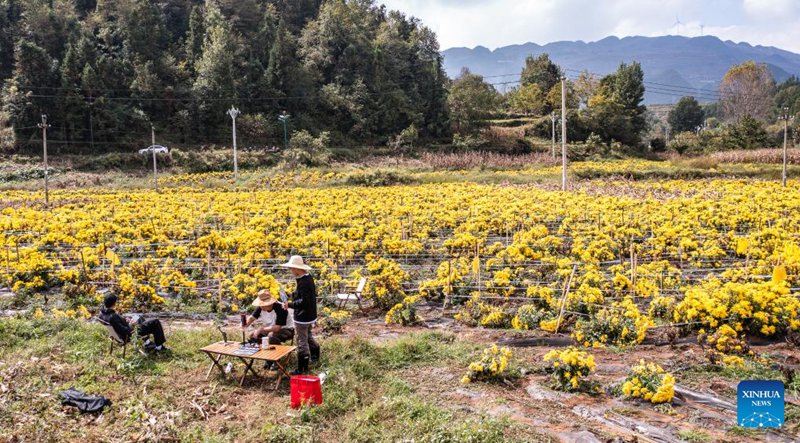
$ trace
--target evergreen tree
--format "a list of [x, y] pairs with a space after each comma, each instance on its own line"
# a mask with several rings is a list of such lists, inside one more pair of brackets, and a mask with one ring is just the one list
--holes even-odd
[[695, 98], [690, 96], [686, 96], [681, 98], [673, 109], [668, 113], [668, 122], [674, 134], [687, 131], [694, 131], [698, 126], [702, 125], [705, 115], [704, 111]]
[[526, 57], [525, 65], [520, 76], [520, 82], [523, 87], [531, 84], [535, 84], [544, 92], [548, 92], [559, 83], [563, 73], [560, 67], [554, 64], [551, 60], [548, 54], [544, 53], [536, 57], [530, 56]]

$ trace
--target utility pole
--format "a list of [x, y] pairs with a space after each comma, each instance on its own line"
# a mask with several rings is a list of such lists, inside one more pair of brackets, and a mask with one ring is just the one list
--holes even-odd
[[151, 123], [151, 146], [153, 161], [154, 186], [156, 192], [158, 192], [157, 171], [156, 153], [155, 144], [155, 138], [154, 127]]
[[566, 77], [561, 77], [561, 97], [562, 107], [561, 112], [562, 148], [562, 191], [567, 191], [567, 154], [566, 115]]
[[233, 106], [226, 112], [232, 119], [233, 155], [234, 181], [238, 181], [238, 160], [237, 149], [236, 126], [236, 118], [241, 112]]
[[551, 114], [552, 125], [551, 134], [552, 138], [551, 142], [552, 154], [552, 158], [554, 159], [556, 158], [555, 139], [556, 141], [555, 132], [555, 123], [556, 119], [555, 115], [555, 111], [552, 111]]
[[285, 112], [287, 111], [283, 111], [283, 113], [277, 119], [283, 123], [284, 133], [284, 149], [288, 148], [287, 124], [290, 115]]
[[42, 129], [43, 145], [43, 152], [44, 174], [45, 196], [45, 206], [49, 208], [49, 177], [47, 151], [47, 128], [51, 126], [47, 122], [47, 116], [44, 114], [41, 115], [42, 122], [37, 126]]
[[786, 188], [787, 176], [787, 161], [788, 133], [789, 107], [783, 107], [783, 113], [782, 118], [784, 121], [784, 131], [783, 154], [782, 179], [782, 186]]
[[95, 152], [94, 148], [93, 127], [93, 102], [92, 95], [90, 92], [89, 99], [89, 118], [90, 140], [90, 149], [93, 154]]

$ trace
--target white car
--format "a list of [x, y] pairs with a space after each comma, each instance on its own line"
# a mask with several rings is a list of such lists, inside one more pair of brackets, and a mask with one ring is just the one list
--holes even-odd
[[138, 150], [139, 154], [148, 154], [153, 152], [154, 150], [156, 154], [159, 154], [168, 153], [168, 148], [160, 145], [153, 145], [146, 148]]

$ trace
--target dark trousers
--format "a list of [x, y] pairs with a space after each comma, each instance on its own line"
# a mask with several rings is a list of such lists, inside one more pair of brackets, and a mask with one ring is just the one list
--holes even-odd
[[[281, 344], [285, 342], [293, 340], [295, 334], [293, 329], [284, 327], [279, 332], [273, 332], [271, 336], [269, 337], [268, 342], [271, 345], [276, 345]], [[256, 343], [261, 343], [261, 338], [268, 335], [259, 334], [256, 340], [252, 339], [248, 341]]]
[[153, 337], [153, 341], [157, 346], [162, 345], [166, 341], [162, 325], [158, 319], [151, 319], [149, 320], [141, 321], [138, 326], [138, 333], [140, 337], [145, 338], [150, 335], [154, 336]]
[[295, 323], [295, 329], [297, 337], [298, 355], [310, 356], [311, 352], [311, 349], [318, 349], [320, 346], [312, 334], [313, 324], [307, 324], [303, 325]]

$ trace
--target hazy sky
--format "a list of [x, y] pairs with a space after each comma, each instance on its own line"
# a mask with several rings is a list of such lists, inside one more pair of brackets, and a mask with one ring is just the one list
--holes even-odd
[[[396, 9], [421, 19], [423, 23], [436, 32], [442, 49], [459, 46], [473, 47], [479, 45], [493, 49], [500, 46], [530, 42], [541, 44], [562, 40], [596, 41], [610, 35], [621, 37], [634, 35], [649, 36], [672, 35], [699, 36], [703, 24], [703, 35], [716, 35], [724, 40], [745, 41], [754, 45], [774, 46], [800, 53], [800, 0], [375, 0], [391, 9]], [[676, 27], [676, 17], [682, 24]]]

